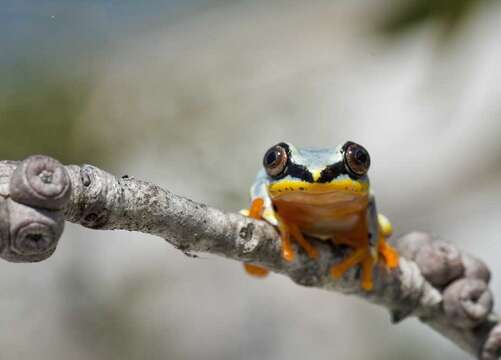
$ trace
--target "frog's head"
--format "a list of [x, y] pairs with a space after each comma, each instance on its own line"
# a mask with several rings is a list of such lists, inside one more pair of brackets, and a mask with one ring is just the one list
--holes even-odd
[[349, 142], [332, 149], [299, 149], [288, 143], [282, 142], [270, 148], [263, 157], [263, 165], [268, 177], [268, 192], [271, 199], [315, 205], [321, 205], [351, 202], [360, 199], [366, 199], [369, 192], [369, 180], [367, 175], [370, 165], [370, 156], [365, 148], [353, 142]]

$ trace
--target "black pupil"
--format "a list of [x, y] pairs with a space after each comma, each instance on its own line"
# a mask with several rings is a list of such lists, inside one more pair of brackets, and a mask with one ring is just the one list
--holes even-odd
[[367, 155], [363, 150], [359, 149], [357, 149], [355, 153], [355, 158], [359, 163], [364, 164], [367, 162]]
[[266, 163], [269, 167], [270, 166], [276, 165], [277, 160], [278, 161], [280, 154], [279, 150], [275, 149], [272, 150], [267, 153], [266, 158]]

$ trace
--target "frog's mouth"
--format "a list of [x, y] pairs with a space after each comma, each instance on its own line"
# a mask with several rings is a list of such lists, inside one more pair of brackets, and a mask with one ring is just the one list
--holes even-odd
[[346, 178], [345, 179], [335, 180], [328, 183], [313, 183], [302, 181], [285, 180], [275, 183], [269, 185], [268, 190], [271, 199], [294, 203], [301, 203], [311, 205], [344, 204], [352, 202], [356, 202], [367, 199], [369, 184]]

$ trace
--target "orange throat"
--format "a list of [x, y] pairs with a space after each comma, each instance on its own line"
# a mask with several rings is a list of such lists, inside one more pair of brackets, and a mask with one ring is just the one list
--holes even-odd
[[296, 224], [302, 232], [309, 235], [322, 238], [330, 238], [336, 233], [340, 233], [349, 232], [365, 221], [365, 214], [368, 204], [368, 193], [357, 193], [345, 191], [310, 192], [296, 191], [290, 191], [272, 197], [272, 201], [279, 220], [289, 224]]

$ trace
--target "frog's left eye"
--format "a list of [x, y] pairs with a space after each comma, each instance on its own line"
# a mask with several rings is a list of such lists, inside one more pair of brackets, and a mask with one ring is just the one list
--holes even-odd
[[371, 163], [370, 156], [367, 150], [362, 146], [358, 144], [351, 142], [347, 142], [344, 147], [344, 160], [345, 164], [350, 172], [357, 176], [364, 176], [368, 171]]
[[287, 151], [282, 145], [278, 144], [269, 149], [264, 156], [263, 161], [263, 165], [266, 171], [269, 176], [274, 177], [281, 175], [286, 168], [288, 159]]

